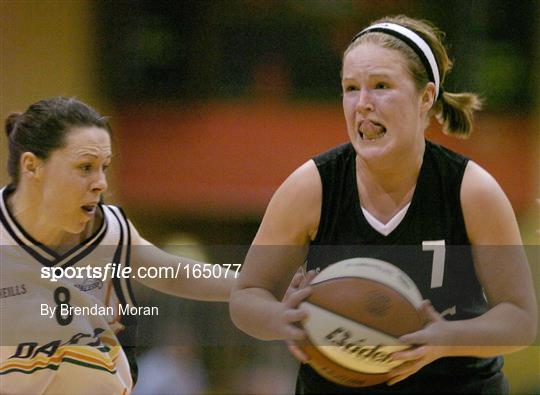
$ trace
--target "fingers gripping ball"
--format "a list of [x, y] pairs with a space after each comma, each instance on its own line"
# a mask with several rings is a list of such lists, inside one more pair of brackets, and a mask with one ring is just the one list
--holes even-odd
[[387, 381], [388, 377], [387, 373], [402, 362], [392, 360], [390, 354], [408, 347], [397, 340], [399, 336], [419, 330], [422, 326], [422, 320], [417, 310], [422, 301], [422, 297], [413, 281], [402, 271], [392, 264], [379, 260], [368, 258], [354, 258], [338, 262], [326, 268], [314, 278], [311, 284], [312, 294], [299, 306], [309, 312], [309, 318], [302, 323], [308, 338], [300, 347], [310, 358], [309, 364], [322, 376], [341, 385], [360, 387], [375, 385]]

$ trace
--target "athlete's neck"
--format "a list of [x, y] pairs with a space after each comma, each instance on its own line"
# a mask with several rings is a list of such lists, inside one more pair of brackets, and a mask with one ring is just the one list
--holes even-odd
[[422, 164], [425, 146], [416, 152], [405, 155], [399, 158], [395, 158], [393, 163], [387, 163], [382, 166], [375, 166], [366, 162], [357, 156], [356, 159], [356, 176], [358, 189], [361, 205], [376, 218], [383, 223], [387, 222], [401, 209], [411, 202]]

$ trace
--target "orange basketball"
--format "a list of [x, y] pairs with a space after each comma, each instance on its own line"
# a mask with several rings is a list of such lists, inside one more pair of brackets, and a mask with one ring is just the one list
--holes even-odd
[[370, 258], [353, 258], [336, 263], [326, 268], [314, 278], [311, 284], [313, 292], [299, 307], [309, 312], [309, 317], [303, 323], [308, 339], [299, 346], [310, 358], [309, 364], [322, 376], [338, 384], [353, 387], [371, 386], [387, 381], [389, 371], [401, 363], [390, 358], [392, 353], [409, 347], [399, 342], [397, 337], [421, 329], [422, 321], [417, 310], [422, 301], [422, 297], [413, 281], [402, 271], [390, 263]]

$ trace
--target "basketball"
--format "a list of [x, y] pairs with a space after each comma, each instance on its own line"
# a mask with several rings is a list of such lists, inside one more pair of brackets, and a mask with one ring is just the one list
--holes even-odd
[[309, 317], [302, 323], [308, 339], [299, 346], [309, 357], [311, 367], [324, 377], [338, 384], [353, 387], [371, 386], [385, 382], [388, 378], [387, 373], [402, 362], [391, 360], [391, 353], [407, 348], [409, 346], [399, 342], [397, 337], [421, 329], [422, 321], [417, 311], [422, 301], [422, 296], [413, 281], [401, 270], [392, 264], [372, 258], [354, 258], [338, 262], [321, 271], [311, 282], [312, 294], [298, 307], [309, 312]]

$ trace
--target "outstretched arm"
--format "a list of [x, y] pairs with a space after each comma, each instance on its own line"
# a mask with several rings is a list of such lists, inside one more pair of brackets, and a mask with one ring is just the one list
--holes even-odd
[[[146, 286], [162, 292], [176, 296], [203, 301], [228, 301], [233, 286], [236, 281], [236, 270], [227, 270], [224, 266], [217, 270], [212, 270], [215, 265], [198, 261], [188, 258], [170, 254], [153, 245], [141, 237], [132, 225], [132, 238], [133, 242], [132, 253], [132, 264], [133, 270], [136, 274], [135, 279]], [[149, 269], [160, 274], [158, 278], [152, 278], [143, 275], [147, 273]], [[201, 272], [194, 275], [193, 268], [200, 268]]]

